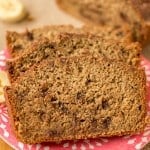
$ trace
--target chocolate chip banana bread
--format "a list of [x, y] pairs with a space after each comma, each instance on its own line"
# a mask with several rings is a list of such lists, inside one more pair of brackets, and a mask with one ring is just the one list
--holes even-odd
[[[150, 14], [148, 8], [150, 7], [143, 7], [146, 9], [141, 9], [143, 8], [142, 6], [145, 2], [146, 6], [150, 6], [150, 2], [146, 2], [139, 0], [109, 0], [104, 2], [103, 0], [57, 0], [58, 5], [64, 10], [77, 17], [79, 17], [83, 19], [83, 20], [90, 21], [90, 23], [94, 23], [102, 25], [111, 25], [130, 24], [139, 23], [145, 21], [144, 19], [149, 20], [146, 18], [149, 18], [149, 15]], [[148, 16], [148, 17], [144, 17], [147, 16]]]
[[[23, 33], [11, 32], [7, 32], [6, 41], [7, 39], [7, 48], [9, 52], [12, 57], [19, 57], [27, 48], [32, 43], [36, 41], [40, 38], [43, 37], [41, 38], [45, 37], [52, 41], [55, 41], [55, 36], [56, 38], [57, 34], [64, 32], [71, 33], [92, 33], [100, 36], [106, 39], [112, 39], [129, 42], [134, 42], [139, 41], [139, 42], [144, 44], [147, 38], [145, 35], [145, 29], [143, 32], [141, 26], [136, 25], [138, 26], [135, 28], [124, 27], [118, 26], [111, 26], [101, 27], [85, 26], [81, 28], [76, 28], [70, 25], [66, 26], [45, 26], [41, 28], [34, 29], [29, 31], [27, 29], [27, 31]], [[142, 32], [138, 32], [139, 29]]]
[[5, 88], [5, 96], [14, 131], [18, 139], [25, 143], [33, 144], [34, 143], [69, 140], [114, 136], [131, 135], [138, 132], [142, 132], [145, 126], [145, 117], [146, 113], [145, 102], [145, 75], [142, 69], [128, 65], [122, 62], [109, 60], [99, 57], [95, 57], [90, 54], [78, 56], [64, 57], [44, 60], [38, 65], [36, 65], [29, 70], [10, 87], [9, 86]]
[[131, 44], [120, 42], [113, 40], [107, 40], [101, 37], [88, 34], [87, 35], [83, 34], [69, 34], [65, 33], [67, 34], [61, 34], [57, 36], [57, 40], [53, 43], [48, 39], [40, 39], [40, 41], [33, 43], [33, 45], [28, 48], [27, 47], [28, 52], [26, 52], [21, 56], [17, 58], [8, 60], [6, 63], [7, 63], [7, 69], [9, 76], [11, 82], [13, 82], [23, 73], [27, 70], [33, 65], [40, 62], [44, 59], [51, 58], [49, 59], [54, 58], [62, 56], [66, 56], [79, 55], [88, 51], [95, 54], [95, 55], [100, 56], [106, 57], [110, 59], [114, 59], [119, 60], [131, 65], [139, 65], [140, 59], [140, 53], [141, 49], [138, 43], [131, 43]]
[[[135, 30], [138, 35], [143, 34], [146, 39], [143, 44], [144, 45], [150, 42], [150, 37], [149, 39], [150, 33], [150, 5], [150, 1], [132, 0], [109, 0], [104, 2], [103, 0], [57, 0], [58, 6], [67, 12], [80, 19], [91, 24], [96, 25], [106, 25], [115, 26], [122, 25], [120, 26], [129, 25], [131, 29]], [[140, 41], [143, 42], [143, 40]]]

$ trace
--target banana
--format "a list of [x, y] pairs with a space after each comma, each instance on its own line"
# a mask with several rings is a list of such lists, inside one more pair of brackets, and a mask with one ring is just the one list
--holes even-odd
[[20, 21], [26, 16], [27, 12], [23, 4], [18, 0], [0, 0], [0, 19], [7, 22], [16, 22]]
[[7, 73], [3, 71], [0, 71], [0, 103], [4, 103], [5, 101], [3, 89], [5, 85], [6, 87], [6, 85], [9, 86], [10, 84], [9, 80], [7, 76]]

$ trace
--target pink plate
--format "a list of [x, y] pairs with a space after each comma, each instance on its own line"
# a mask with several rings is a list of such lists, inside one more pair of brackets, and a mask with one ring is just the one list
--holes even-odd
[[[150, 126], [146, 126], [144, 133], [135, 135], [136, 136], [126, 136], [120, 137], [106, 138], [90, 139], [86, 140], [66, 141], [59, 144], [53, 143], [40, 144], [32, 145], [27, 145], [20, 142], [16, 139], [11, 130], [8, 119], [7, 108], [4, 104], [0, 104], [0, 137], [13, 148], [15, 149], [22, 150], [68, 150], [99, 150], [97, 149], [106, 150], [140, 150], [143, 145], [144, 145], [150, 141]], [[142, 58], [141, 64], [145, 69], [146, 74], [147, 78], [147, 88], [148, 92], [147, 97], [148, 115], [150, 115], [150, 90], [149, 92], [150, 86], [150, 62], [144, 58]], [[0, 51], [0, 70], [4, 70], [5, 68], [5, 60], [8, 56], [6, 52], [4, 51]]]

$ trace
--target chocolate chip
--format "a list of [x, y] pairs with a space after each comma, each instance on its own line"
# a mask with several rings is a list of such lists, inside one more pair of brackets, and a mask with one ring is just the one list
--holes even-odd
[[125, 22], [129, 22], [128, 16], [122, 12], [120, 12], [120, 15], [121, 19], [125, 21]]
[[80, 65], [78, 68], [79, 73], [80, 71], [81, 73], [83, 69]]
[[90, 45], [92, 48], [93, 44], [94, 43], [89, 43], [89, 47]]
[[28, 31], [27, 30], [26, 35], [28, 40], [30, 41], [34, 40], [33, 33], [32, 33]]
[[83, 119], [80, 120], [81, 124], [82, 123], [86, 121]]
[[66, 45], [68, 44], [63, 44], [64, 47], [68, 46]]
[[112, 118], [108, 117], [104, 119], [103, 122], [103, 126], [104, 128], [108, 128], [111, 122], [111, 119]]
[[124, 112], [122, 110], [121, 112], [122, 116], [125, 116]]
[[142, 106], [141, 105], [137, 108], [141, 111], [142, 110]]
[[92, 82], [92, 78], [91, 80], [89, 75], [88, 75], [86, 80], [85, 85], [87, 85], [91, 83]]
[[107, 66], [109, 67], [110, 65], [108, 62]]
[[93, 81], [91, 79], [87, 79], [85, 83], [85, 85], [87, 85]]
[[54, 45], [51, 44], [47, 47], [53, 49], [54, 49]]
[[16, 50], [19, 50], [23, 48], [22, 45], [18, 44], [19, 45], [14, 45], [14, 47], [12, 47]]
[[68, 54], [71, 54], [75, 51], [70, 50], [69, 52], [68, 50]]
[[75, 45], [73, 45], [73, 49], [76, 49], [78, 47]]
[[59, 96], [61, 94], [58, 90], [57, 93]]
[[102, 109], [107, 109], [109, 105], [107, 100], [102, 100]]
[[56, 102], [57, 100], [57, 98], [55, 97], [53, 97], [49, 100], [52, 102]]
[[137, 54], [138, 58], [141, 54], [139, 53]]
[[9, 66], [8, 64], [8, 69], [7, 69], [10, 74], [13, 74], [14, 72], [14, 67], [13, 66]]

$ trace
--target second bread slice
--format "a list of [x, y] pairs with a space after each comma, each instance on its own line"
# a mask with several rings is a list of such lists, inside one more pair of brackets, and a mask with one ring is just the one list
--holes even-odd
[[[81, 28], [76, 28], [72, 26], [68, 25], [63, 25], [59, 26], [46, 26], [39, 28], [38, 28], [31, 30], [27, 30], [27, 31], [23, 33], [11, 32], [7, 32], [6, 38], [7, 44], [7, 48], [12, 58], [17, 57], [21, 55], [24, 51], [27, 51], [27, 47], [40, 38], [47, 38], [52, 41], [56, 41], [54, 39], [56, 38], [57, 34], [64, 33], [64, 32], [71, 33], [90, 33], [101, 36], [102, 37], [105, 39], [112, 39], [121, 41], [125, 41], [129, 42], [129, 43], [138, 41], [139, 42], [144, 44], [145, 40], [146, 42], [147, 37], [145, 34], [146, 30], [141, 28], [141, 26], [138, 26], [134, 28], [130, 27], [114, 26], [98, 26], [100, 27], [92, 26], [84, 26]], [[140, 33], [139, 31], [140, 29]]]
[[44, 59], [50, 58], [54, 58], [64, 56], [80, 55], [81, 53], [85, 53], [88, 51], [98, 56], [101, 56], [106, 57], [110, 59], [115, 59], [126, 63], [135, 66], [135, 65], [139, 65], [141, 48], [140, 47], [138, 43], [132, 43], [130, 44], [117, 41], [113, 40], [108, 40], [104, 39], [101, 37], [88, 34], [59, 34], [56, 41], [57, 42], [53, 43], [47, 39], [40, 39], [40, 41], [36, 42], [31, 46], [29, 46], [28, 51], [18, 58], [10, 60], [7, 61], [7, 68], [11, 83], [12, 82], [14, 82], [21, 74], [27, 70], [33, 65], [37, 63], [38, 63]]

